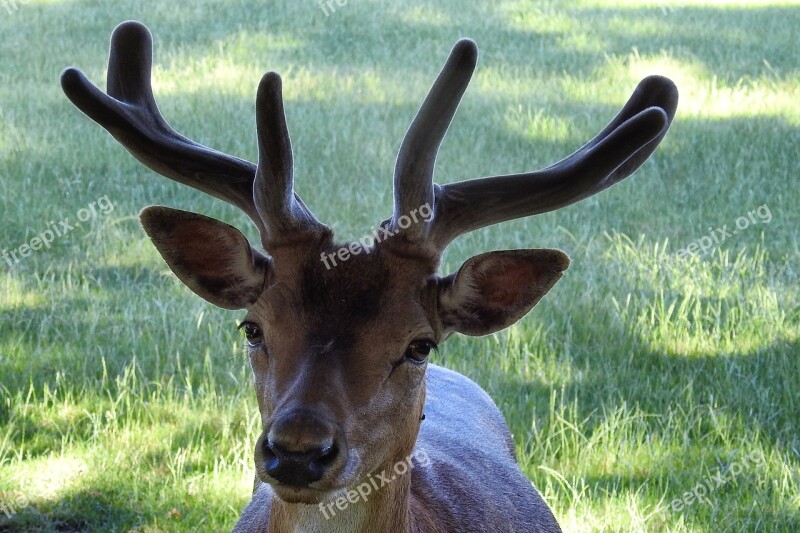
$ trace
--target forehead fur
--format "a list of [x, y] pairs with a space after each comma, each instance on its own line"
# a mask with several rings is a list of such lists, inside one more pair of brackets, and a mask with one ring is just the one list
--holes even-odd
[[[370, 324], [390, 317], [397, 324], [403, 323], [403, 315], [410, 309], [407, 304], [420, 303], [419, 309], [424, 309], [423, 294], [436, 270], [436, 263], [422, 257], [412, 257], [381, 246], [361, 249], [344, 260], [331, 260], [330, 256], [349, 248], [348, 243], [336, 243], [329, 241], [313, 247], [304, 246], [288, 247], [272, 252], [274, 271], [272, 282], [282, 285], [293, 293], [292, 305], [296, 305], [297, 319], [302, 321], [302, 328], [309, 335], [308, 342], [324, 345], [334, 339], [338, 346], [350, 345], [355, 341], [354, 334], [359, 331], [363, 332]], [[281, 314], [280, 303], [274, 312]]]
[[[350, 257], [345, 261], [337, 261], [335, 265], [323, 262], [320, 254], [308, 256], [300, 270], [300, 302], [307, 314], [323, 317], [327, 320], [341, 318], [350, 322], [360, 322], [375, 316], [379, 313], [384, 295], [390, 282], [390, 272], [385, 255], [378, 249], [372, 249]], [[332, 245], [325, 253], [335, 253], [341, 249], [345, 249], [347, 245]]]

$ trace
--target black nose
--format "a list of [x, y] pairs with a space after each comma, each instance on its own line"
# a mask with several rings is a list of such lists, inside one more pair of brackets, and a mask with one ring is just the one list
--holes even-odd
[[266, 464], [266, 472], [273, 478], [277, 480], [282, 484], [293, 486], [306, 486], [321, 479], [335, 459], [338, 451], [334, 444], [309, 449], [302, 451], [291, 451], [284, 448], [279, 443], [271, 442], [267, 439], [264, 443], [264, 457]]
[[282, 484], [299, 487], [304, 487], [321, 479], [334, 462], [339, 452], [339, 448], [336, 444], [331, 426], [313, 414], [297, 412], [276, 421], [262, 442], [262, 449], [265, 468], [267, 474]]

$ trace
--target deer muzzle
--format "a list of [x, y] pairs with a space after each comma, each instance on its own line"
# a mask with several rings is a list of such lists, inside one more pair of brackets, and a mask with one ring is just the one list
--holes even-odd
[[343, 447], [336, 435], [336, 427], [322, 416], [310, 411], [297, 409], [277, 418], [262, 436], [257, 449], [257, 461], [260, 461], [264, 472], [270, 478], [263, 481], [299, 488], [305, 488], [314, 483], [322, 480], [344, 453]]

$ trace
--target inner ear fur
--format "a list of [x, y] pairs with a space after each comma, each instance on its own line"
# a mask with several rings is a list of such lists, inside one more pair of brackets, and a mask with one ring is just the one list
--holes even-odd
[[172, 271], [192, 291], [210, 303], [226, 309], [244, 309], [255, 303], [265, 288], [269, 278], [270, 260], [251, 247], [244, 235], [235, 228], [218, 220], [194, 213], [160, 206], [152, 206], [143, 210], [140, 216], [141, 224]]
[[487, 335], [501, 330], [513, 324], [527, 314], [561, 277], [569, 265], [569, 257], [560, 250], [548, 249], [526, 249], [488, 252], [474, 257], [466, 261], [457, 273], [439, 280], [439, 317], [445, 334], [456, 332], [474, 336]]

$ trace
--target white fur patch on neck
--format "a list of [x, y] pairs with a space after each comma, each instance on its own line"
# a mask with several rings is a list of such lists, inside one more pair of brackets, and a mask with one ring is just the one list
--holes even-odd
[[327, 517], [317, 505], [303, 505], [299, 506], [298, 518], [294, 533], [349, 533], [360, 531], [363, 526], [366, 515], [364, 506], [355, 504], [348, 507], [343, 511], [333, 507], [335, 513], [332, 517], [329, 511]]

